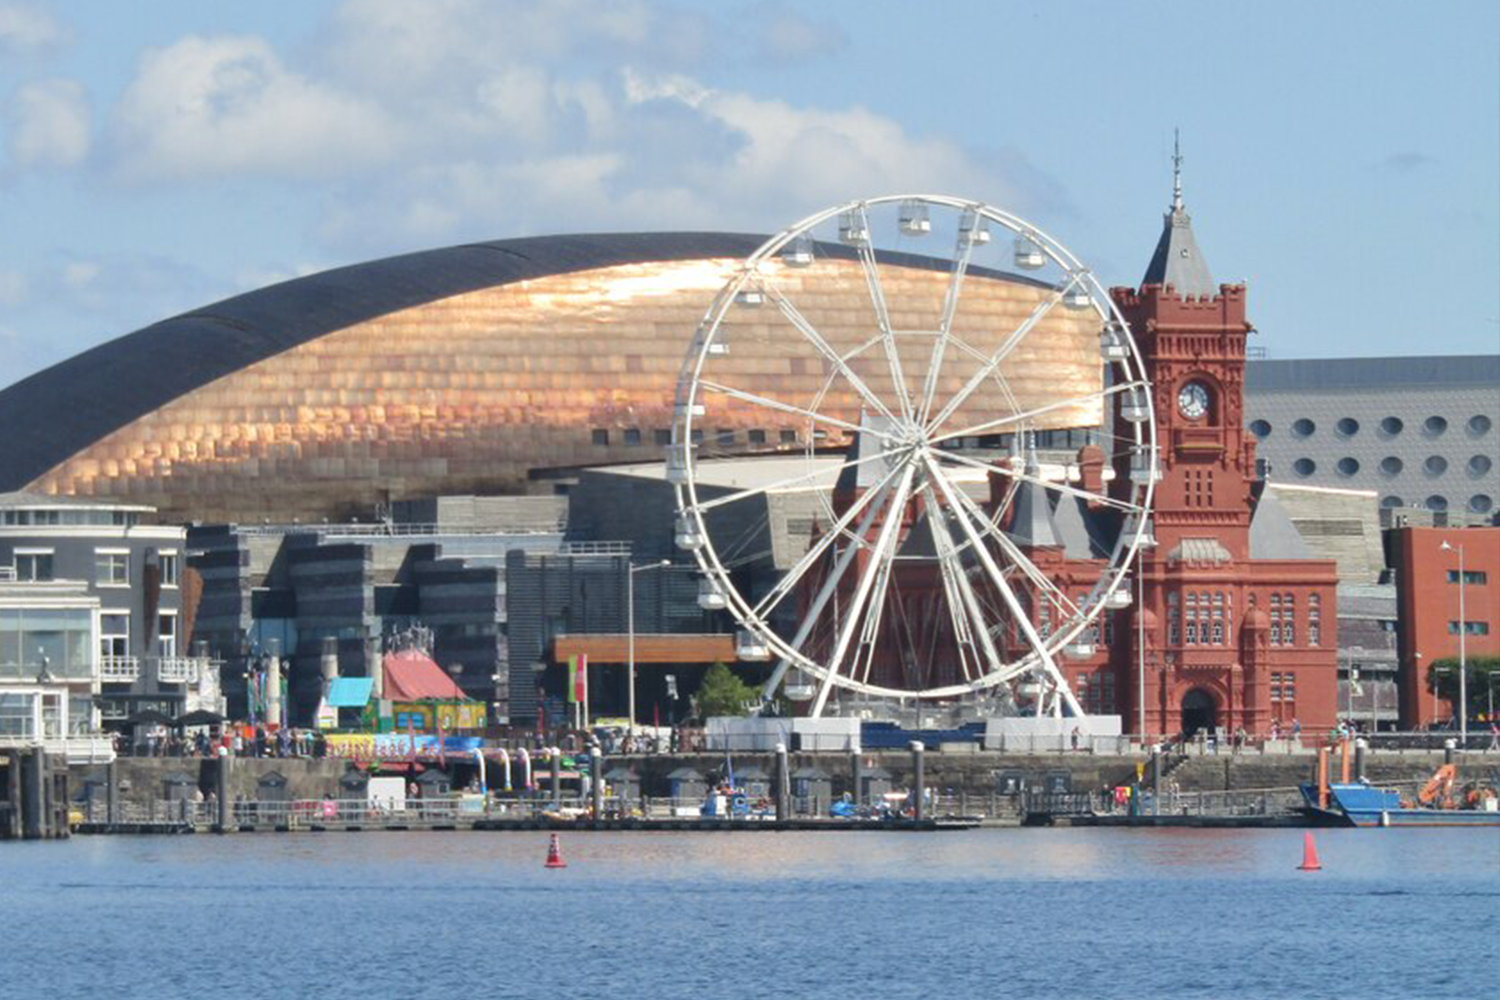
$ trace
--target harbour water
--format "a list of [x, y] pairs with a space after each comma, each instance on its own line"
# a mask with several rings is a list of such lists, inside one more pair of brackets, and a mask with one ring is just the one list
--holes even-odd
[[75, 838], [71, 841], [9, 844], [0, 849], [0, 980], [8, 997], [153, 998], [240, 996], [339, 998], [616, 997], [620, 998], [1315, 997], [1473, 998], [1500, 995], [1500, 834], [1493, 830], [1324, 830], [1316, 835], [1325, 870], [1301, 874], [1301, 830], [1227, 831], [1053, 829], [914, 834], [564, 834], [565, 871], [544, 870], [546, 834], [401, 833]]

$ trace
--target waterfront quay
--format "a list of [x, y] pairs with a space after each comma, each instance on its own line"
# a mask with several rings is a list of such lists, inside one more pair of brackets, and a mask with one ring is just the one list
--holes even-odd
[[[940, 829], [967, 826], [1073, 825], [1273, 826], [1302, 824], [1298, 784], [1315, 776], [1316, 753], [1299, 747], [1223, 749], [1188, 744], [1159, 754], [1074, 752], [1016, 753], [976, 750], [828, 752], [766, 753], [694, 753], [618, 755], [577, 766], [566, 757], [555, 771], [541, 762], [526, 788], [518, 775], [508, 790], [492, 770], [486, 792], [478, 792], [471, 764], [390, 762], [391, 771], [336, 758], [129, 757], [66, 769], [69, 818], [49, 835], [86, 834], [578, 829], [707, 830]], [[1358, 765], [1373, 784], [1416, 789], [1444, 762], [1442, 752], [1395, 748], [1365, 752]], [[1461, 754], [1461, 769], [1479, 775], [1500, 766], [1495, 753]], [[726, 780], [728, 769], [743, 799], [715, 798], [714, 788]], [[776, 781], [782, 767], [789, 780]]]

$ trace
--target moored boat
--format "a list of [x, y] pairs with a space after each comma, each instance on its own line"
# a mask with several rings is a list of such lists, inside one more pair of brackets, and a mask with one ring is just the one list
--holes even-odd
[[1304, 811], [1313, 819], [1333, 825], [1365, 827], [1376, 826], [1500, 826], [1500, 804], [1493, 795], [1476, 797], [1476, 801], [1445, 806], [1439, 803], [1428, 805], [1403, 801], [1398, 791], [1374, 786], [1366, 782], [1328, 783], [1326, 801], [1321, 799], [1316, 783], [1308, 782], [1300, 786], [1304, 801]]

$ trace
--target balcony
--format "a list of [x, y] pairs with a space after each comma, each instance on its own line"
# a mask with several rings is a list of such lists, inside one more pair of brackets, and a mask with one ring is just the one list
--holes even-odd
[[199, 679], [202, 668], [208, 661], [202, 658], [192, 657], [162, 657], [157, 660], [157, 680], [162, 683], [196, 683]]
[[101, 734], [76, 734], [68, 736], [48, 735], [38, 739], [27, 727], [22, 732], [0, 732], [0, 750], [28, 750], [40, 748], [52, 756], [62, 758], [70, 765], [85, 765], [109, 763], [115, 759], [112, 741], [109, 736]]
[[132, 683], [140, 678], [140, 667], [139, 658], [134, 656], [100, 656], [100, 680], [106, 683]]

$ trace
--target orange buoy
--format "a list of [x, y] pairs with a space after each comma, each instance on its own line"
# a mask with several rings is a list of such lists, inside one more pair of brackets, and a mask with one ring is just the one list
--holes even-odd
[[1322, 869], [1317, 853], [1312, 833], [1305, 830], [1304, 837], [1304, 848], [1302, 864], [1297, 868], [1301, 871], [1317, 871]]
[[548, 852], [545, 864], [545, 868], [565, 868], [567, 865], [561, 854], [559, 834], [553, 832], [550, 837]]

